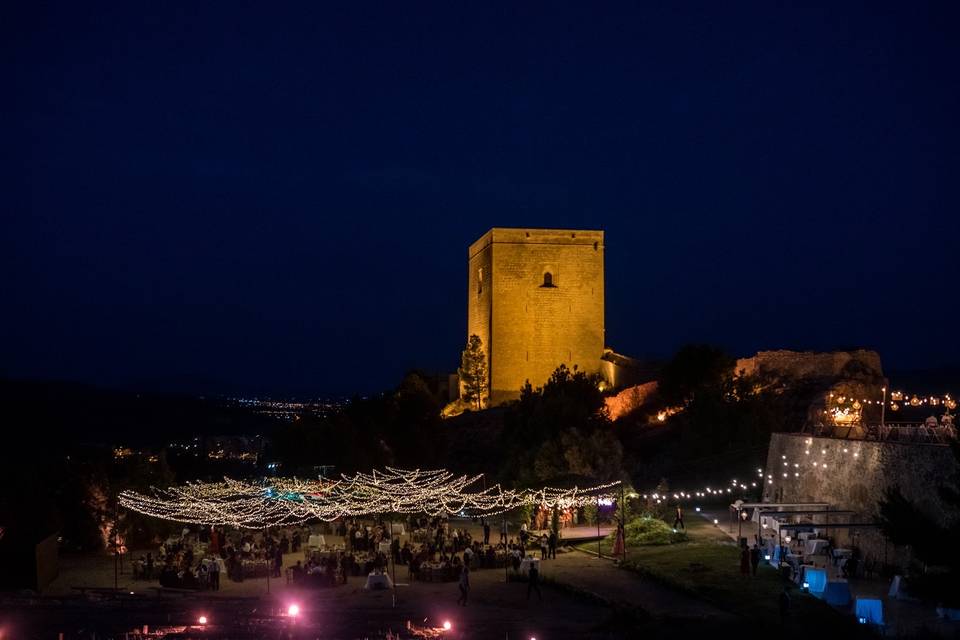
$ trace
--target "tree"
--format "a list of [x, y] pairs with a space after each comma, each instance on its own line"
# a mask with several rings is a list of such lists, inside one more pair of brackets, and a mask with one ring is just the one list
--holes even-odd
[[487, 367], [486, 356], [483, 350], [481, 338], [474, 333], [468, 338], [467, 348], [463, 351], [459, 373], [463, 399], [470, 403], [475, 405], [478, 410], [482, 409], [487, 385]]
[[728, 383], [734, 371], [735, 361], [721, 349], [709, 345], [696, 344], [683, 346], [662, 370], [660, 377], [658, 390], [665, 403], [682, 406], [693, 401], [699, 393], [721, 389]]
[[504, 453], [500, 479], [505, 482], [533, 483], [550, 482], [574, 476], [602, 481], [621, 478], [622, 448], [609, 422], [602, 393], [599, 389], [600, 377], [560, 365], [542, 387], [533, 388], [528, 381], [521, 390], [520, 399], [506, 406], [501, 448]]

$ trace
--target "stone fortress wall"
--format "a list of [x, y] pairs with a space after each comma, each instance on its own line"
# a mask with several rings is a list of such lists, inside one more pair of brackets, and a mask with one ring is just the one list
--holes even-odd
[[[763, 502], [829, 502], [837, 508], [858, 512], [850, 519], [859, 523], [877, 522], [880, 505], [887, 487], [899, 487], [905, 497], [930, 514], [942, 519], [947, 515], [936, 488], [955, 471], [955, 461], [947, 445], [889, 442], [813, 437], [800, 434], [778, 433], [772, 435], [764, 475]], [[860, 547], [864, 554], [882, 562], [904, 566], [910, 557], [906, 550], [893, 548], [876, 529], [861, 529], [855, 533], [851, 543]], [[838, 530], [829, 535], [845, 537], [846, 531]]]
[[471, 245], [468, 254], [468, 335], [477, 334], [483, 341], [489, 364], [490, 402], [496, 404], [518, 397], [521, 387], [528, 381], [535, 386], [542, 385], [560, 364], [599, 374], [604, 350], [604, 238], [603, 231], [493, 228]]
[[875, 351], [863, 349], [849, 351], [815, 352], [801, 352], [788, 350], [762, 351], [751, 357], [738, 359], [735, 368], [736, 373], [742, 372], [747, 375], [766, 373], [778, 375], [788, 375], [795, 378], [845, 378], [853, 374], [860, 373], [882, 377], [882, 367], [879, 354]]

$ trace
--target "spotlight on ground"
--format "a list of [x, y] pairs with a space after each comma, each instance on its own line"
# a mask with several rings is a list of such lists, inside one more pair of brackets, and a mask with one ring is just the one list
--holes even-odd
[[205, 615], [201, 615], [198, 619], [198, 623], [201, 625], [206, 625], [208, 621], [208, 619]]
[[445, 631], [448, 631], [452, 629], [452, 623], [448, 620], [447, 620], [443, 622], [442, 626]]
[[294, 617], [298, 616], [300, 612], [300, 608], [298, 604], [294, 603], [289, 605], [287, 612], [289, 616]]

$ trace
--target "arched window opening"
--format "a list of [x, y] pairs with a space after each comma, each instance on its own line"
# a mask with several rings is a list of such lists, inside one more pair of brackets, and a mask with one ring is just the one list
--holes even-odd
[[553, 276], [551, 272], [545, 272], [543, 275], [543, 283], [540, 287], [550, 288], [554, 288], [555, 286], [553, 282]]

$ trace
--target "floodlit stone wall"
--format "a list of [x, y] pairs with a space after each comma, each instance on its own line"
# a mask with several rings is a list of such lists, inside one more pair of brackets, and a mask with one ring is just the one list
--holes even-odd
[[493, 228], [472, 245], [469, 251], [468, 334], [480, 335], [489, 360], [491, 403], [495, 404], [518, 397], [520, 389], [528, 379], [534, 386], [543, 385], [560, 363], [592, 373], [600, 373], [604, 342], [604, 235], [602, 231]]
[[[876, 522], [880, 505], [887, 487], [899, 487], [904, 496], [935, 517], [945, 518], [945, 510], [936, 488], [955, 471], [955, 461], [948, 446], [944, 445], [886, 442], [811, 437], [800, 434], [777, 433], [771, 436], [764, 476], [763, 500], [771, 502], [828, 502], [840, 509], [856, 511], [857, 515], [850, 518], [860, 523]], [[857, 545], [870, 557], [893, 564], [905, 564], [908, 558], [906, 551], [889, 545], [877, 531], [865, 529], [855, 533], [855, 539], [849, 542]], [[843, 543], [848, 533], [838, 531], [834, 534]]]
[[605, 403], [610, 419], [615, 421], [633, 411], [647, 402], [656, 391], [658, 387], [658, 381], [653, 381], [626, 388], [614, 395], [605, 398]]
[[851, 351], [817, 352], [802, 352], [786, 350], [766, 351], [758, 352], [754, 357], [738, 359], [736, 365], [736, 372], [742, 371], [747, 375], [766, 373], [780, 376], [787, 375], [797, 378], [818, 378], [883, 377], [880, 356], [876, 351], [859, 349]]

